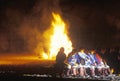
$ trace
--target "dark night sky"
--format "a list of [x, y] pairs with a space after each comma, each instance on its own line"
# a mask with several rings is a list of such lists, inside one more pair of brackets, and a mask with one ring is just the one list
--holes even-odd
[[[7, 0], [0, 0], [0, 52], [33, 52], [33, 51], [37, 46], [39, 42], [44, 43], [44, 41], [42, 38], [43, 31], [44, 31], [48, 28], [50, 24], [51, 18], [50, 16], [52, 11], [56, 11], [61, 12], [63, 19], [69, 23], [69, 36], [72, 42], [74, 47], [78, 48], [79, 47], [91, 48], [112, 47], [120, 46], [120, 1], [115, 0], [111, 1], [103, 0], [55, 0]], [[43, 46], [45, 49], [44, 44], [40, 46]]]

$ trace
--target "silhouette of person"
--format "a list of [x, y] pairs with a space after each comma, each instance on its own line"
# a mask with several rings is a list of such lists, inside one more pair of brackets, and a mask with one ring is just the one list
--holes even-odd
[[65, 49], [62, 47], [61, 47], [56, 56], [56, 67], [57, 73], [61, 76], [62, 76], [64, 69], [65, 65], [64, 62], [66, 58], [66, 54], [64, 52]]

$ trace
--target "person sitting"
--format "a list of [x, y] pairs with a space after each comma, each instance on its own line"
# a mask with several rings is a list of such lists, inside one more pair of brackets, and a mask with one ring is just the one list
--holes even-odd
[[82, 49], [78, 52], [79, 61], [78, 59], [79, 63], [79, 68], [78, 66], [79, 70], [79, 75], [84, 78], [85, 76], [86, 78], [87, 73], [86, 72], [85, 63], [85, 59], [87, 56], [85, 52], [84, 51], [86, 50]]
[[94, 50], [89, 50], [91, 51], [87, 53], [87, 56], [90, 60], [90, 68], [89, 66], [90, 72], [90, 76], [92, 77], [96, 77], [95, 69], [96, 65], [95, 57]]
[[72, 52], [69, 53], [67, 58], [65, 62], [67, 65], [67, 76], [71, 76], [70, 75], [76, 76], [78, 72], [77, 71], [77, 65], [78, 67], [77, 60], [76, 49], [73, 49]]

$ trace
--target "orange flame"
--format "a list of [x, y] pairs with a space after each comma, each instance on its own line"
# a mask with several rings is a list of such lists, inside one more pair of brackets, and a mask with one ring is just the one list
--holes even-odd
[[72, 51], [72, 45], [71, 40], [70, 42], [68, 35], [67, 37], [67, 32], [66, 25], [59, 14], [53, 13], [52, 12], [53, 19], [51, 23], [51, 28], [52, 26], [51, 31], [53, 31], [53, 33], [50, 38], [50, 42], [49, 53], [51, 54], [43, 54], [43, 58], [45, 59], [45, 58], [49, 59], [53, 59], [51, 60], [55, 59], [55, 57], [57, 53], [58, 52], [60, 47], [64, 47], [65, 48], [65, 52], [67, 56], [68, 54], [68, 53]]
[[112, 73], [114, 73], [114, 69], [112, 67], [111, 72]]

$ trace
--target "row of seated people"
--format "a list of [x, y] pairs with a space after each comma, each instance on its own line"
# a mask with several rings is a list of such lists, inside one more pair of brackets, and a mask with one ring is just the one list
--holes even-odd
[[67, 66], [66, 75], [69, 76], [71, 75], [76, 76], [78, 75], [82, 77], [87, 77], [89, 76], [91, 77], [104, 76], [102, 77], [107, 76], [111, 74], [110, 67], [104, 60], [105, 59], [102, 59], [100, 55], [96, 52], [94, 51], [96, 50], [88, 50], [80, 49], [80, 51], [78, 51], [74, 49], [70, 54], [68, 54], [66, 61], [65, 59], [65, 63]]

